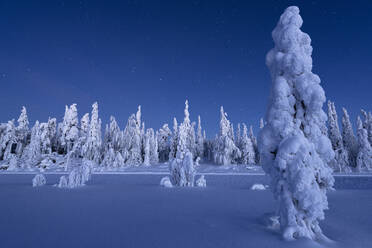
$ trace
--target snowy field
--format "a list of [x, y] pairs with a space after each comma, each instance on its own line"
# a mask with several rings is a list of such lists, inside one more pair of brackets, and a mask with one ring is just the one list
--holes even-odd
[[[13, 248], [35, 247], [39, 248], [104, 247], [175, 247], [182, 248], [199, 247], [203, 248], [267, 247], [323, 247], [310, 241], [302, 240], [291, 242], [283, 241], [279, 233], [267, 227], [267, 216], [274, 208], [273, 196], [269, 190], [250, 190], [252, 185], [258, 183], [267, 184], [267, 177], [260, 175], [206, 175], [207, 188], [165, 188], [158, 186], [162, 175], [152, 174], [119, 174], [94, 174], [86, 187], [75, 189], [61, 189], [51, 186], [57, 183], [60, 175], [47, 174], [47, 185], [43, 187], [33, 188], [31, 182], [33, 174], [0, 174], [0, 196], [1, 202], [0, 247]], [[326, 212], [326, 220], [322, 225], [324, 233], [335, 242], [324, 247], [371, 247], [372, 239], [372, 216], [370, 212], [372, 208], [372, 177], [366, 176], [336, 176], [336, 186], [337, 190], [329, 193], [329, 203], [331, 210]]]

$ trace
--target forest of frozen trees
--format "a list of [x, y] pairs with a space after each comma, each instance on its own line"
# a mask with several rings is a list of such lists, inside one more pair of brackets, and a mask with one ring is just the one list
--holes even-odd
[[[184, 114], [184, 120], [180, 123], [174, 118], [172, 131], [166, 123], [160, 129], [146, 128], [142, 119], [140, 106], [135, 114], [131, 114], [123, 130], [112, 115], [102, 134], [102, 122], [99, 117], [98, 104], [93, 103], [91, 114], [86, 113], [80, 119], [76, 103], [66, 107], [63, 120], [59, 123], [56, 118], [49, 118], [46, 123], [37, 121], [30, 127], [26, 107], [22, 108], [17, 123], [13, 120], [0, 124], [0, 162], [2, 170], [17, 170], [37, 168], [46, 169], [53, 165], [60, 166], [68, 170], [70, 164], [81, 164], [82, 159], [91, 160], [96, 167], [105, 168], [117, 168], [131, 166], [143, 166], [154, 165], [174, 160], [178, 154], [184, 154], [187, 150], [192, 154], [193, 160], [196, 164], [202, 163], [237, 166], [242, 165], [260, 165], [260, 158], [257, 146], [257, 142], [252, 125], [248, 127], [245, 123], [237, 123], [235, 130], [223, 107], [220, 108], [220, 114], [219, 133], [212, 139], [207, 139], [205, 131], [202, 127], [201, 116], [196, 117], [196, 122], [190, 121], [189, 104], [186, 100]], [[321, 128], [322, 132], [329, 137], [335, 156], [328, 164], [334, 172], [358, 172], [372, 169], [372, 114], [363, 110], [355, 123], [356, 133], [354, 131], [352, 122], [346, 109], [342, 109], [343, 113], [341, 122], [338, 118], [334, 102], [328, 101], [328, 125]], [[261, 118], [259, 126], [261, 130], [264, 126], [264, 122]]]

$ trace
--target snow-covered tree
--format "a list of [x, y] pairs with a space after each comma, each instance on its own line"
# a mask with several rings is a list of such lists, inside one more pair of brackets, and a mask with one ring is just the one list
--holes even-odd
[[27, 112], [26, 108], [23, 105], [21, 112], [21, 113], [18, 119], [18, 125], [16, 129], [17, 142], [16, 153], [19, 157], [21, 156], [24, 148], [28, 143], [29, 129], [29, 123], [28, 119]]
[[57, 129], [57, 122], [56, 118], [49, 118], [48, 121], [47, 125], [48, 131], [48, 137], [51, 143], [51, 148], [52, 152], [56, 152], [58, 148], [58, 144]]
[[44, 175], [42, 174], [38, 174], [32, 179], [32, 183], [33, 187], [37, 187], [42, 186], [46, 184], [46, 179]]
[[41, 123], [39, 124], [40, 140], [40, 144], [41, 154], [51, 154], [52, 152], [52, 147], [51, 134], [49, 134], [49, 128], [48, 123]]
[[188, 128], [186, 124], [185, 126], [182, 122], [178, 129], [177, 146], [176, 158], [179, 159], [183, 160], [184, 156], [186, 152], [190, 152], [188, 145], [187, 147], [188, 132]]
[[271, 177], [271, 188], [279, 204], [278, 210], [281, 230], [284, 238], [290, 240], [304, 237], [315, 240], [323, 239], [324, 237], [318, 222], [324, 219], [324, 212], [328, 207], [326, 192], [333, 187], [334, 180], [331, 169], [326, 165], [334, 156], [331, 144], [325, 132], [327, 116], [321, 108], [326, 100], [324, 91], [320, 85], [320, 80], [318, 76], [312, 73], [312, 50], [310, 37], [299, 29], [303, 22], [298, 7], [292, 6], [285, 10], [272, 34], [275, 46], [267, 55], [266, 63], [271, 73], [272, 83], [269, 105], [266, 115], [266, 124], [259, 134], [258, 145], [260, 153], [260, 160], [264, 170]]
[[110, 118], [110, 122], [106, 127], [104, 139], [104, 144], [105, 150], [112, 148], [116, 151], [118, 151], [122, 149], [122, 145], [123, 141], [122, 140], [122, 133], [116, 121], [115, 117], [111, 116]]
[[4, 125], [2, 133], [0, 139], [0, 160], [9, 160], [15, 152], [17, 147], [17, 142], [16, 129], [14, 124], [14, 120], [10, 120], [12, 121], [8, 121], [8, 123]]
[[255, 157], [255, 163], [258, 164], [260, 160], [258, 148], [257, 143], [257, 139], [255, 135], [254, 134], [252, 124], [249, 129], [248, 137], [249, 137], [252, 143], [254, 151]]
[[70, 107], [66, 106], [65, 109], [65, 115], [63, 121], [60, 140], [61, 148], [64, 153], [71, 151], [75, 143], [78, 141], [79, 137], [79, 127], [78, 114], [76, 104], [72, 104]]
[[185, 103], [185, 108], [184, 113], [185, 115], [183, 123], [181, 125], [186, 133], [186, 147], [193, 155], [195, 159], [196, 154], [195, 141], [196, 141], [195, 132], [195, 123], [191, 123], [189, 116], [189, 109], [188, 100], [186, 100]]
[[236, 136], [235, 145], [240, 148], [241, 142], [241, 138], [242, 134], [241, 129], [241, 124], [239, 123], [238, 122], [237, 127]]
[[218, 139], [213, 140], [209, 140], [205, 139], [204, 146], [204, 160], [212, 162], [214, 158], [213, 155], [214, 153], [214, 149], [215, 147], [214, 142]]
[[82, 137], [86, 138], [88, 134], [89, 131], [90, 119], [89, 113], [87, 113], [81, 118], [80, 123], [80, 137]]
[[161, 162], [165, 162], [169, 160], [170, 149], [171, 145], [171, 139], [172, 133], [168, 126], [168, 124], [164, 124], [163, 127], [158, 130], [157, 134], [157, 138], [159, 155], [159, 159]]
[[[177, 145], [175, 149], [176, 153], [175, 157], [179, 159], [183, 159], [184, 155], [188, 151], [192, 153], [195, 159], [196, 150], [195, 145], [195, 128], [194, 130], [195, 123], [191, 123], [189, 117], [188, 102], [186, 99], [184, 113], [185, 115], [183, 123], [176, 129], [178, 130], [174, 130], [177, 135], [177, 136], [173, 141], [173, 142], [177, 142], [176, 145]], [[176, 121], [174, 124], [177, 125]]]
[[153, 129], [151, 128], [149, 129], [147, 129], [144, 143], [145, 143], [144, 148], [144, 160], [143, 164], [147, 166], [151, 164], [155, 164], [159, 162], [158, 145], [156, 137]]
[[204, 175], [201, 175], [196, 181], [196, 186], [199, 187], [206, 187], [207, 185], [206, 179], [205, 179]]
[[328, 135], [332, 145], [332, 147], [335, 153], [335, 158], [330, 162], [330, 166], [334, 169], [333, 170], [341, 172], [342, 171], [348, 171], [349, 169], [348, 165], [349, 161], [348, 154], [346, 150], [343, 145], [342, 137], [340, 132], [338, 122], [338, 118], [334, 102], [328, 101], [328, 124], [329, 126], [328, 131]]
[[66, 187], [71, 189], [80, 187], [85, 186], [86, 182], [87, 183], [91, 176], [91, 165], [87, 164], [83, 161], [83, 162], [82, 166], [74, 168], [68, 175], [68, 179], [66, 178], [61, 178], [65, 176], [62, 176], [60, 179], [59, 187], [62, 188]]
[[101, 149], [102, 145], [101, 128], [101, 120], [99, 119], [98, 112], [98, 105], [96, 101], [92, 106], [91, 120], [90, 122], [88, 131], [86, 141], [82, 148], [82, 154], [84, 158], [93, 161], [98, 164], [100, 163], [101, 159]]
[[198, 158], [203, 159], [204, 155], [204, 138], [202, 133], [201, 120], [200, 116], [198, 116], [198, 125], [197, 129], [196, 146], [196, 157], [200, 157]]
[[178, 156], [182, 155], [179, 152], [176, 159], [172, 160], [169, 167], [170, 171], [170, 179], [173, 185], [178, 186], [185, 187], [183, 186], [193, 187], [194, 185], [194, 180], [196, 171], [195, 171], [193, 159], [193, 155], [191, 152], [187, 151], [182, 158]]
[[366, 129], [368, 137], [368, 140], [371, 145], [372, 145], [372, 113], [370, 112], [367, 113], [367, 112], [362, 109], [361, 112], [363, 116], [363, 128]]
[[26, 147], [22, 157], [25, 161], [28, 166], [33, 166], [37, 164], [40, 161], [41, 157], [41, 134], [40, 125], [38, 121], [37, 120], [31, 131], [31, 139], [30, 144]]
[[176, 118], [174, 116], [173, 123], [173, 133], [171, 141], [171, 147], [170, 151], [169, 160], [170, 160], [175, 158], [177, 153], [178, 137], [178, 123]]
[[156, 136], [154, 131], [152, 128], [148, 128], [146, 134], [148, 133], [149, 142], [150, 156], [150, 163], [153, 164], [157, 164], [159, 161], [158, 144]]
[[236, 162], [240, 156], [241, 158], [241, 153], [239, 149], [236, 146], [231, 135], [232, 131], [231, 130], [231, 126], [229, 120], [227, 119], [227, 115], [224, 111], [223, 107], [221, 106], [220, 112], [221, 116], [220, 125], [220, 131], [215, 144], [214, 159], [215, 163], [225, 165], [236, 163]]
[[251, 165], [256, 163], [256, 157], [254, 147], [251, 138], [248, 137], [248, 130], [246, 125], [244, 123], [243, 125], [243, 132], [240, 143], [240, 147], [239, 148], [241, 152], [241, 158], [239, 162], [242, 164]]
[[349, 116], [347, 111], [344, 107], [343, 109], [342, 126], [342, 136], [343, 144], [349, 155], [349, 165], [352, 167], [356, 167], [356, 159], [358, 152], [358, 145]]
[[144, 149], [144, 156], [143, 165], [148, 166], [150, 165], [150, 134], [148, 129], [145, 136]]
[[361, 119], [358, 115], [357, 122], [357, 132], [359, 149], [358, 154], [356, 160], [357, 170], [360, 171], [364, 169], [368, 170], [372, 169], [372, 149], [370, 144], [368, 140], [368, 133], [366, 129], [364, 127]]
[[[124, 140], [124, 152], [123, 157], [127, 165], [136, 166], [138, 166], [143, 163], [142, 152], [142, 146], [141, 139], [142, 141], [141, 128], [140, 112], [139, 110], [136, 115], [132, 114], [129, 118], [127, 124], [127, 125], [124, 131], [123, 142]], [[139, 109], [140, 110], [140, 106]]]
[[104, 157], [102, 162], [101, 165], [106, 167], [117, 168], [122, 167], [125, 163], [124, 159], [119, 151], [115, 151], [111, 146], [109, 149], [104, 152]]
[[372, 113], [370, 112], [368, 112], [368, 124], [367, 129], [368, 135], [368, 139], [372, 147]]

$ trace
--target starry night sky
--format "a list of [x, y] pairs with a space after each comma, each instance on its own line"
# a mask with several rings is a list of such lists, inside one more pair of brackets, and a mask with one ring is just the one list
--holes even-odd
[[182, 121], [185, 98], [189, 99], [191, 119], [196, 121], [197, 115], [201, 115], [202, 123], [211, 138], [218, 131], [219, 107], [223, 105], [232, 123], [244, 122], [254, 125], [257, 131], [259, 119], [265, 113], [271, 80], [265, 64], [265, 55], [273, 46], [271, 33], [284, 9], [291, 5], [299, 5], [304, 22], [302, 30], [310, 35], [314, 49], [313, 56], [313, 71], [319, 75], [328, 98], [336, 102], [338, 109], [345, 105], [354, 120], [360, 108], [371, 109], [372, 75], [372, 1], [280, 1], [276, 0], [254, 1], [215, 0], [205, 1], [190, 0], [150, 1], [105, 1], [1, 0], [0, 5], [0, 122], [18, 117], [22, 104], [27, 107], [30, 120], [33, 124], [35, 120], [46, 121], [49, 116], [62, 120], [65, 104], [77, 103], [80, 116], [90, 111], [92, 102], [98, 101], [102, 120], [105, 124], [111, 115], [115, 116], [123, 129], [129, 115], [135, 112], [138, 104], [142, 105], [143, 117], [147, 127], [159, 128], [165, 121], [171, 125], [173, 116]]

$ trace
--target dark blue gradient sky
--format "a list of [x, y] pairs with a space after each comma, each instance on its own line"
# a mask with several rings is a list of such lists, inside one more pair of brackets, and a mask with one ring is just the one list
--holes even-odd
[[360, 108], [371, 109], [372, 75], [372, 1], [247, 1], [221, 0], [199, 1], [195, 0], [145, 1], [55, 1], [51, 0], [41, 1], [12, 1], [2, 0], [0, 4], [0, 122], [18, 117], [22, 104], [26, 106], [32, 123], [37, 119], [44, 121], [51, 115], [61, 121], [66, 104], [77, 103], [80, 116], [89, 111], [92, 103], [97, 100], [100, 108], [100, 116], [105, 124], [111, 115], [116, 116], [122, 129], [129, 115], [136, 111], [137, 105], [142, 104], [143, 117], [148, 127], [158, 128], [165, 122], [171, 123], [175, 115], [180, 121], [183, 117], [184, 100], [189, 98], [191, 117], [194, 121], [200, 113], [209, 137], [218, 131], [219, 107], [223, 105], [233, 123], [242, 122], [254, 124], [257, 130], [259, 118], [264, 115], [271, 82], [265, 63], [265, 56], [268, 50], [273, 47], [271, 33], [284, 9], [290, 5], [299, 5], [304, 22], [303, 29], [312, 38], [314, 67], [313, 71], [319, 75], [328, 98], [336, 102], [337, 107], [344, 106], [349, 109], [354, 120]]

